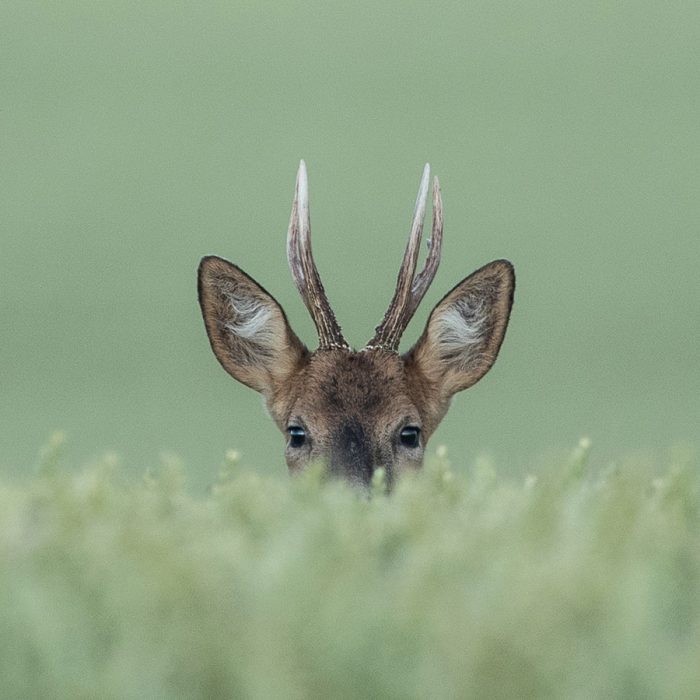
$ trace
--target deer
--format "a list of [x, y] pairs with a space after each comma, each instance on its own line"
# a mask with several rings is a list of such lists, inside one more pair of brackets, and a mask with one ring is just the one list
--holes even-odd
[[459, 282], [435, 305], [417, 342], [405, 353], [398, 352], [401, 337], [433, 280], [440, 261], [443, 236], [443, 211], [440, 184], [435, 176], [432, 188], [432, 232], [423, 269], [416, 275], [430, 180], [430, 166], [424, 165], [409, 235], [391, 303], [370, 341], [358, 351], [346, 342], [326, 294], [312, 254], [307, 170], [303, 159], [298, 168], [287, 238], [287, 258], [295, 286], [311, 316], [318, 335], [318, 349], [311, 351], [295, 334], [281, 305], [255, 280], [235, 264], [213, 254], [203, 257], [198, 268], [198, 295], [206, 332], [215, 357], [230, 376], [261, 394], [268, 413], [285, 438], [285, 459], [291, 475], [305, 470], [311, 463], [322, 463], [327, 473], [363, 487], [369, 486], [376, 470], [382, 467], [388, 488], [403, 474], [421, 469], [427, 443], [448, 410], [453, 395], [476, 384], [493, 367], [505, 335], [514, 298], [515, 278], [513, 265], [505, 258], [490, 262]]

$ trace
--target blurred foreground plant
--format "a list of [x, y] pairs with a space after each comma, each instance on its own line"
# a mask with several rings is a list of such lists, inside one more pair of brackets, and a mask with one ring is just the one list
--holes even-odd
[[445, 451], [441, 449], [420, 475], [402, 480], [387, 498], [383, 474], [375, 476], [371, 498], [324, 478], [318, 468], [293, 479], [264, 477], [244, 470], [236, 453], [228, 453], [217, 482], [205, 497], [194, 497], [185, 490], [182, 468], [174, 457], [165, 457], [160, 471], [133, 485], [118, 480], [113, 458], [76, 474], [58, 469], [59, 440], [45, 453], [39, 476], [25, 482], [0, 484], [0, 667], [2, 697], [101, 698], [287, 698], [622, 697], [695, 698], [700, 685], [700, 501], [697, 472], [690, 461], [677, 461], [658, 473], [632, 459], [597, 474], [589, 470], [583, 441], [567, 463], [518, 481], [503, 478], [484, 460], [464, 476], [452, 472]]

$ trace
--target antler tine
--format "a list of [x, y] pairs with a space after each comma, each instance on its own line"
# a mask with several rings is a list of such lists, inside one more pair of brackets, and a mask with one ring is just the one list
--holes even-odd
[[301, 160], [296, 179], [295, 192], [287, 239], [287, 252], [289, 265], [295, 285], [311, 315], [318, 332], [320, 349], [341, 348], [349, 349], [341, 330], [329, 303], [313, 258], [310, 235], [310, 221], [308, 195], [308, 181], [305, 161]]
[[294, 196], [287, 237], [287, 252], [288, 262], [293, 280], [302, 298], [304, 298], [305, 280], [298, 249], [299, 243], [298, 201], [299, 179], [299, 173], [297, 173]]
[[438, 181], [435, 179], [433, 190], [433, 242], [424, 268], [414, 280], [421, 240], [429, 185], [430, 167], [426, 163], [422, 176], [416, 201], [411, 231], [398, 277], [394, 295], [381, 323], [375, 330], [375, 335], [368, 344], [368, 348], [379, 347], [392, 351], [397, 351], [401, 336], [432, 280], [439, 264], [442, 235], [442, 207]]
[[407, 323], [411, 319], [431, 284], [434, 278], [440, 263], [443, 232], [443, 213], [441, 193], [438, 177], [434, 177], [433, 184], [433, 196], [432, 229], [431, 237], [428, 241], [429, 251], [423, 270], [415, 277], [412, 287], [409, 305], [407, 311]]

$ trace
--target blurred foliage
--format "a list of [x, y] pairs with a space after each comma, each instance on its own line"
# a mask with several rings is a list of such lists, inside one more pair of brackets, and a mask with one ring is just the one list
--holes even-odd
[[237, 454], [228, 453], [217, 480], [205, 495], [195, 497], [184, 488], [183, 469], [172, 456], [141, 481], [124, 480], [112, 457], [76, 473], [57, 466], [53, 449], [45, 453], [37, 477], [0, 483], [0, 674], [4, 698], [387, 698], [524, 697], [580, 698], [603, 697], [695, 698], [700, 684], [700, 497], [697, 466], [680, 454], [662, 469], [633, 458], [599, 471], [589, 468], [585, 441], [563, 464], [548, 466], [523, 479], [504, 476], [486, 459], [469, 469], [452, 470], [443, 448], [419, 476], [402, 480], [391, 495], [383, 496], [379, 477], [370, 496], [324, 478], [316, 469], [295, 478], [261, 476], [242, 467]]

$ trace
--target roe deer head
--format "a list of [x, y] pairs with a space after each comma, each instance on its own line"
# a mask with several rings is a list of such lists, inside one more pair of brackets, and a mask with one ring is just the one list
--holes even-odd
[[292, 276], [318, 331], [319, 348], [310, 352], [293, 331], [280, 304], [254, 280], [234, 264], [215, 256], [203, 257], [199, 267], [199, 299], [212, 351], [226, 371], [239, 381], [261, 393], [269, 413], [286, 438], [286, 459], [290, 472], [301, 470], [312, 461], [324, 461], [330, 473], [367, 485], [376, 467], [384, 467], [389, 485], [402, 471], [420, 468], [426, 443], [447, 411], [452, 395], [475, 384], [493, 366], [503, 340], [512, 304], [515, 281], [512, 264], [504, 259], [489, 263], [461, 281], [433, 308], [421, 337], [403, 356], [398, 351], [400, 338], [433, 279], [440, 260], [443, 223], [441, 195], [437, 177], [433, 184], [432, 236], [424, 269], [415, 275], [429, 187], [429, 165], [425, 166], [417, 197], [411, 230], [392, 301], [371, 341], [357, 352], [347, 344], [326, 296], [312, 255], [306, 165], [300, 162], [287, 239], [287, 253]]

